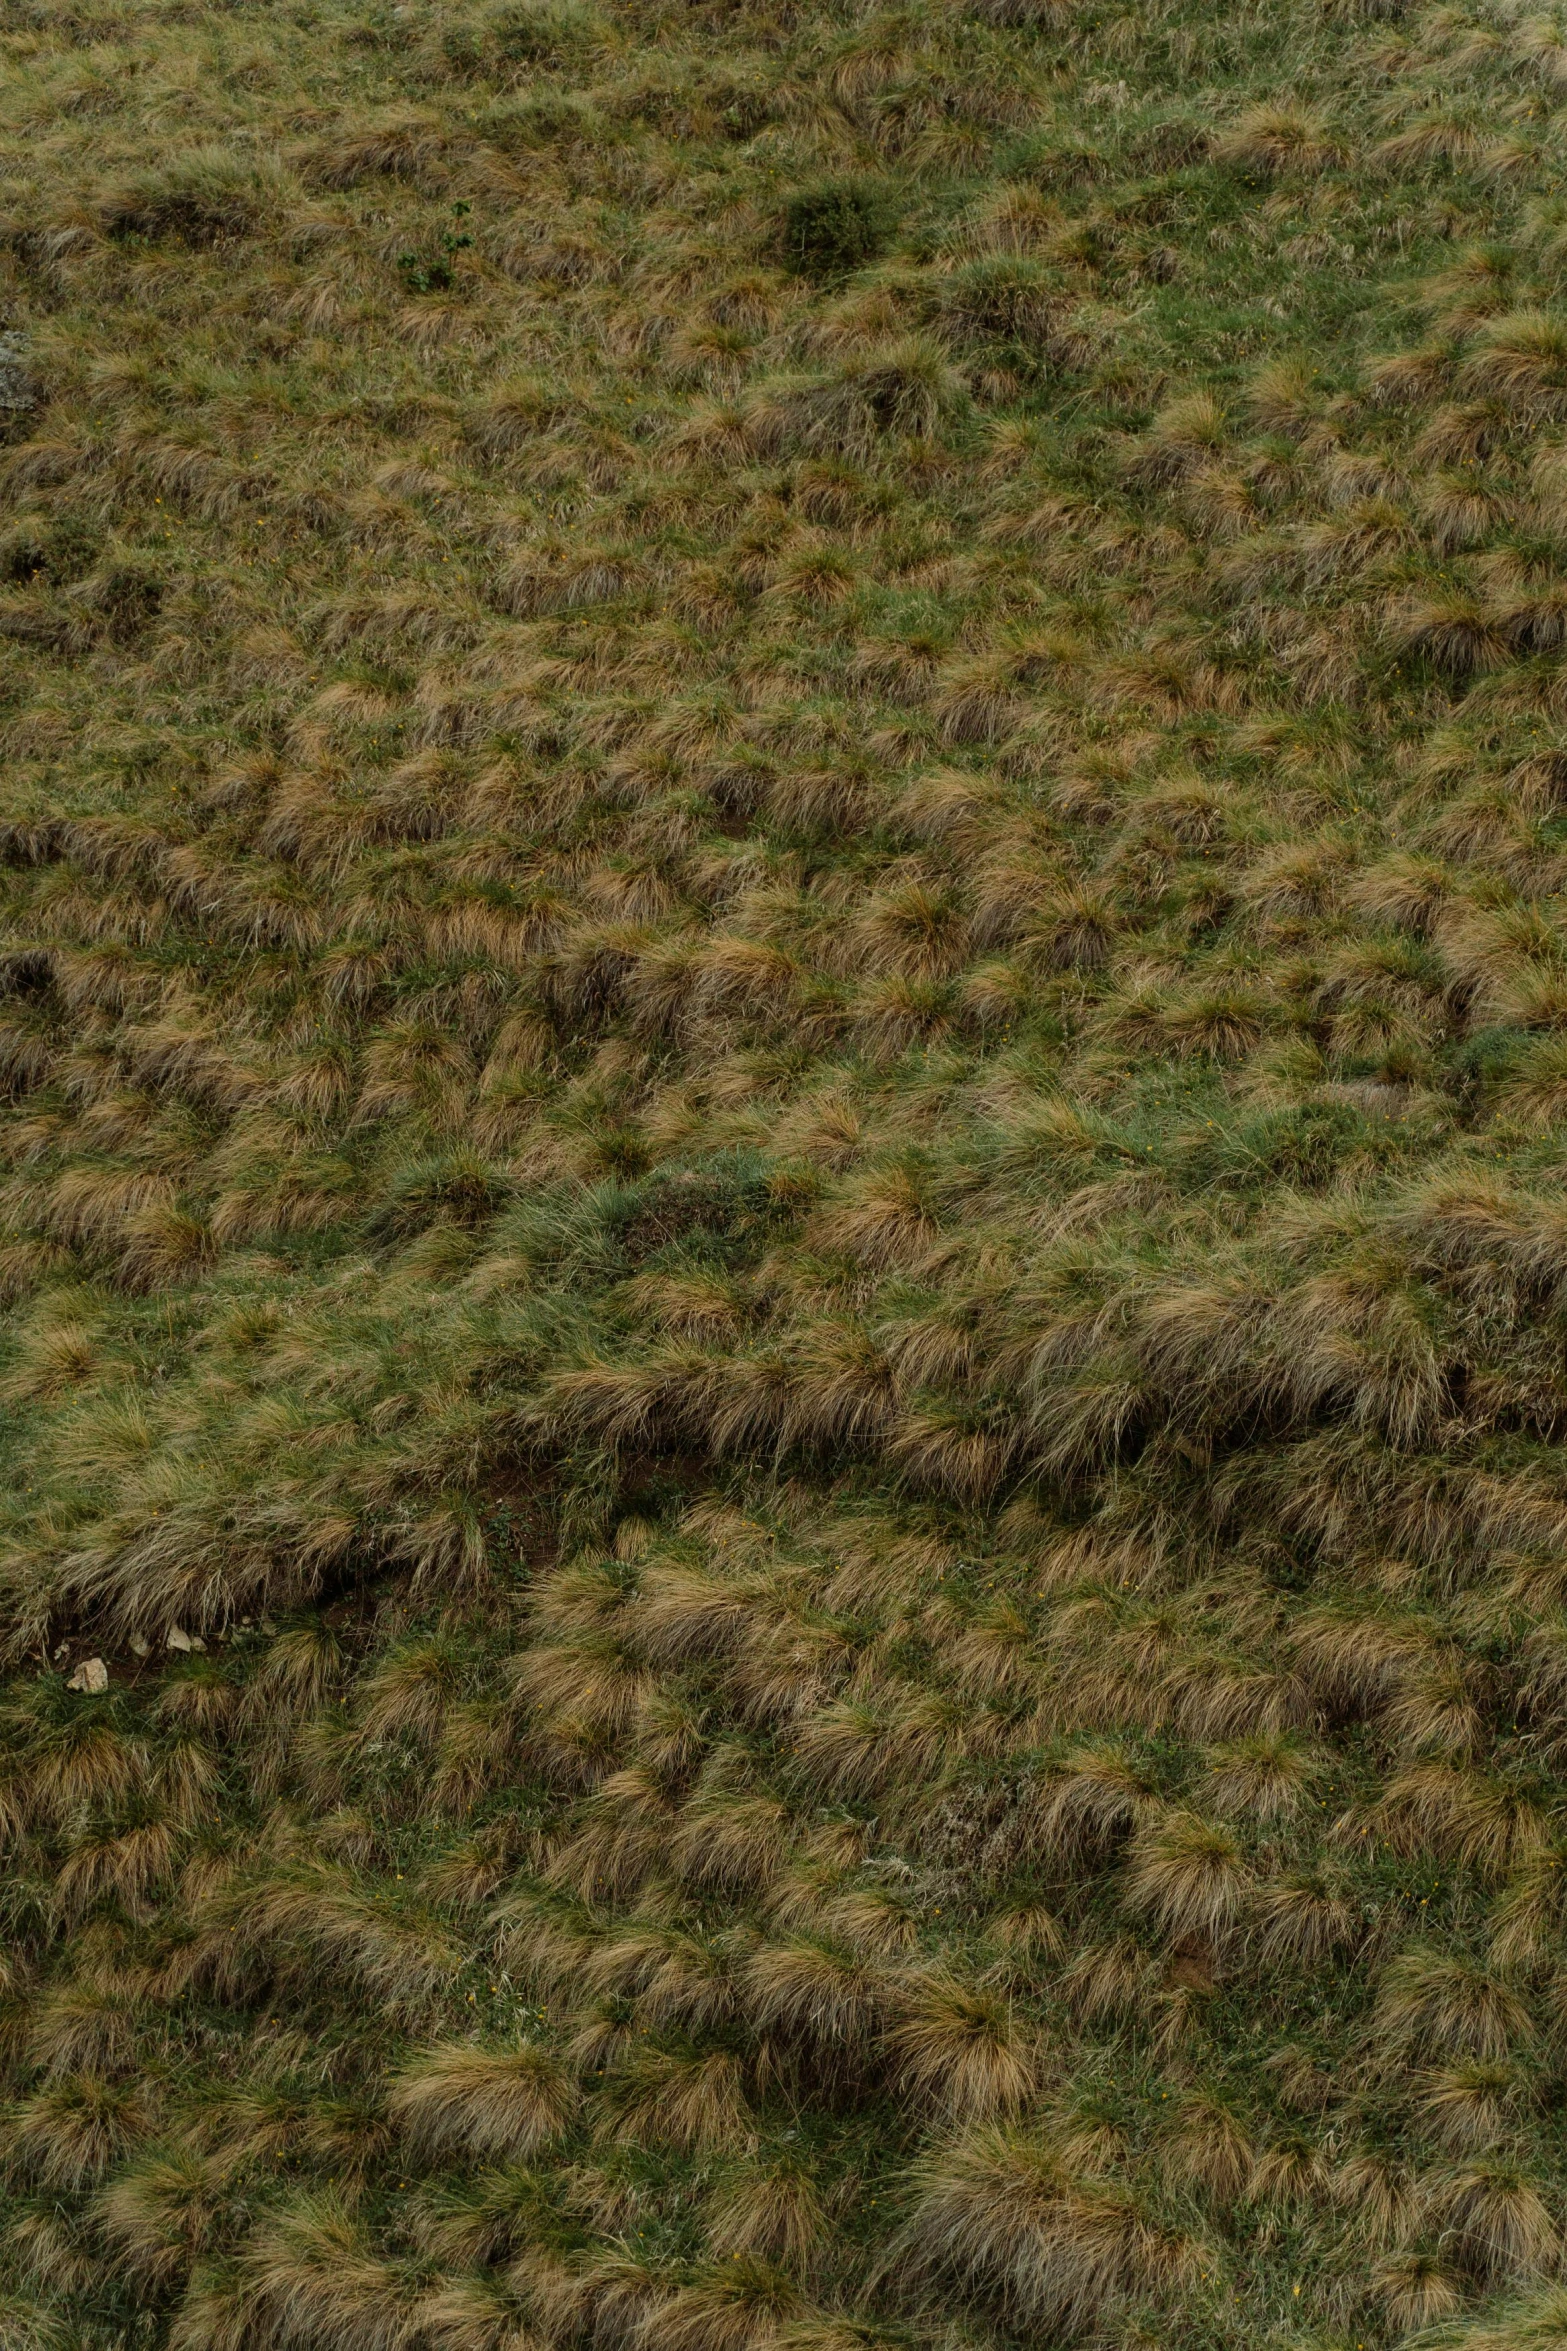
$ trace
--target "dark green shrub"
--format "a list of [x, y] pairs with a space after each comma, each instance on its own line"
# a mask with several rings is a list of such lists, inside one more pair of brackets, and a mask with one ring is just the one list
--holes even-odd
[[860, 182], [838, 182], [798, 191], [785, 206], [781, 244], [785, 262], [799, 274], [820, 282], [846, 275], [876, 257], [885, 248], [892, 221], [884, 192]]

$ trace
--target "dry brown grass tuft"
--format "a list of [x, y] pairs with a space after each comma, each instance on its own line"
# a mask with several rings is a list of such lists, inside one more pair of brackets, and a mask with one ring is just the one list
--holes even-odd
[[463, 2147], [484, 2158], [533, 2155], [559, 2136], [570, 2121], [575, 2102], [574, 2087], [550, 2052], [534, 2047], [499, 2052], [477, 2047], [449, 2046], [431, 2050], [405, 2075], [392, 2094], [391, 2112], [407, 2133], [411, 2147], [423, 2153]]

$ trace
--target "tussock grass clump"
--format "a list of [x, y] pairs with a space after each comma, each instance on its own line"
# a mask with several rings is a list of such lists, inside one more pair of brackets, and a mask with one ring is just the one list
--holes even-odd
[[1565, 2342], [1561, 1975], [1566, 1956], [1567, 929], [1567, 337], [1557, 23], [1507, 6], [855, 5], [204, 6], [121, 1], [7, 18], [0, 116], [0, 2351], [854, 2351], [854, 2345], [1538, 2346]]

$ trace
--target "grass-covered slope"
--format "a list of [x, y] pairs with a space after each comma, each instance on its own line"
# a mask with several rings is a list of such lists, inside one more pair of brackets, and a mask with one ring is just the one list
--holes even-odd
[[1508, 6], [754, 3], [7, 0], [0, 43], [0, 1497], [1, 2343], [6, 2351], [1148, 2351], [1375, 2350], [1417, 2332], [1496, 2351], [1567, 2343], [1567, 1190], [1567, 21]]

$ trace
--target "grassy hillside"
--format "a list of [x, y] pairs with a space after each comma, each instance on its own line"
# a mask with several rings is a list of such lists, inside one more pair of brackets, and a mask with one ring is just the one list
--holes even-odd
[[1411, 2338], [1499, 2351], [1567, 2339], [1567, 671], [1567, 19], [1502, 4], [960, 0], [502, 0], [3, 0], [0, 66], [0, 2351], [1376, 2351]]

